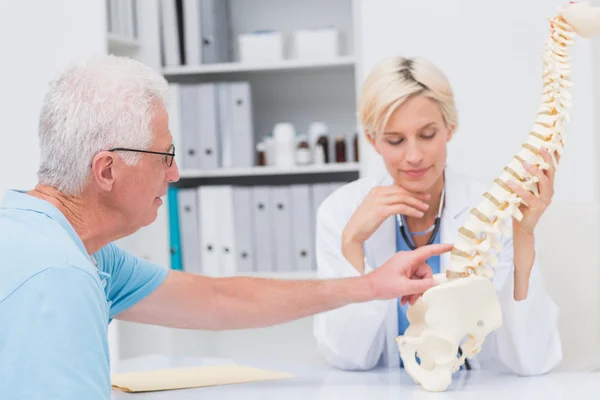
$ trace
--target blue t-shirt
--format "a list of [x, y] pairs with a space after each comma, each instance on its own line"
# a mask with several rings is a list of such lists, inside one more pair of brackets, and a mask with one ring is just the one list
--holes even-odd
[[0, 322], [0, 399], [64, 399], [109, 400], [111, 395], [110, 366], [108, 343], [108, 324], [114, 316], [137, 303], [157, 288], [166, 278], [168, 270], [127, 253], [111, 243], [90, 257], [78, 235], [63, 214], [50, 203], [21, 192], [8, 191], [0, 208]]
[[[406, 312], [409, 306], [408, 302], [405, 306], [400, 304], [400, 299], [398, 299], [398, 329], [399, 335], [403, 335], [406, 329], [409, 325], [408, 319], [406, 317]], [[396, 251], [411, 251], [412, 249], [408, 245], [401, 234], [397, 220], [396, 221]], [[440, 272], [440, 256], [436, 255], [429, 258], [426, 262], [431, 268], [434, 275]], [[407, 229], [406, 221], [402, 217], [402, 221], [408, 238], [414, 246], [411, 237]], [[434, 239], [433, 244], [440, 244], [440, 230], [439, 228]]]

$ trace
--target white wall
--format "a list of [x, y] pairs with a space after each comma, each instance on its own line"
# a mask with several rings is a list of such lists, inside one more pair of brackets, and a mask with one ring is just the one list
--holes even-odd
[[[497, 176], [525, 140], [535, 120], [541, 95], [542, 53], [544, 44], [549, 34], [549, 25], [545, 17], [555, 15], [559, 5], [564, 4], [564, 0], [537, 0], [533, 1], [507, 0], [501, 2], [425, 0], [416, 1], [371, 0], [358, 2], [362, 34], [358, 40], [361, 69], [360, 82], [378, 60], [393, 55], [425, 57], [437, 64], [447, 75], [454, 89], [459, 113], [459, 128], [449, 147], [449, 164], [460, 170], [490, 181]], [[579, 38], [571, 50], [573, 66], [574, 103], [564, 159], [557, 177], [555, 201], [591, 201], [597, 199], [597, 165], [594, 159], [598, 148], [593, 129], [594, 108], [592, 86], [591, 41]], [[363, 169], [367, 175], [383, 169], [379, 159], [372, 150], [364, 146], [369, 160]]]
[[2, 49], [2, 61], [0, 65], [0, 107], [2, 119], [2, 130], [1, 134], [3, 149], [0, 159], [0, 199], [7, 188], [29, 189], [36, 183], [36, 174], [39, 158], [37, 135], [37, 126], [40, 107], [48, 82], [56, 71], [74, 58], [96, 53], [104, 53], [106, 46], [105, 9], [103, 0], [86, 1], [70, 0], [22, 0], [18, 1], [0, 0], [0, 49]]

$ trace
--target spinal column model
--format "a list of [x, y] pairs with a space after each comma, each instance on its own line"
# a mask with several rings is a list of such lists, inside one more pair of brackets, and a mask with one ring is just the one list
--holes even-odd
[[[587, 37], [600, 35], [600, 8], [591, 7], [582, 3], [572, 3], [560, 8], [557, 16], [549, 19], [551, 32], [543, 54], [543, 93], [536, 121], [525, 142], [484, 194], [479, 204], [472, 209], [466, 223], [459, 228], [458, 237], [451, 254], [451, 264], [445, 274], [438, 274], [436, 278], [439, 284], [425, 293], [414, 306], [410, 307], [407, 315], [410, 325], [403, 336], [397, 338], [398, 347], [408, 374], [427, 391], [445, 391], [451, 382], [451, 376], [464, 362], [465, 358], [471, 357], [479, 351], [487, 335], [502, 325], [502, 313], [491, 279], [503, 236], [510, 235], [512, 230], [512, 218], [521, 219], [520, 207], [521, 199], [505, 183], [511, 180], [537, 195], [537, 178], [529, 173], [523, 166], [523, 161], [545, 170], [550, 167], [541, 156], [540, 149], [545, 148], [552, 156], [553, 165], [557, 165], [556, 154], [561, 155], [565, 144], [565, 124], [569, 119], [569, 109], [571, 105], [570, 82], [571, 68], [568, 50], [576, 35]], [[461, 345], [462, 356], [457, 358], [459, 342], [465, 337], [467, 341]], [[420, 363], [415, 360], [418, 355]]]
[[[571, 103], [570, 86], [571, 65], [568, 53], [568, 46], [572, 43], [578, 29], [577, 22], [582, 22], [580, 33], [593, 34], [593, 29], [589, 26], [590, 16], [597, 10], [577, 2], [561, 9], [558, 16], [550, 20], [551, 32], [542, 58], [544, 63], [543, 80], [543, 93], [536, 121], [525, 142], [484, 195], [480, 203], [472, 210], [467, 221], [459, 230], [458, 239], [452, 252], [452, 264], [446, 273], [449, 279], [471, 275], [492, 276], [492, 268], [497, 262], [494, 252], [500, 251], [499, 235], [510, 236], [513, 217], [519, 220], [523, 217], [518, 209], [522, 200], [507, 187], [506, 181], [513, 181], [537, 195], [537, 178], [525, 170], [523, 162], [535, 165], [542, 169], [550, 168], [538, 152], [542, 148], [548, 149], [548, 153], [561, 155], [565, 142], [565, 124], [569, 119], [569, 110]], [[557, 166], [556, 159], [553, 155], [553, 163]], [[600, 29], [600, 25], [596, 25], [596, 30]]]

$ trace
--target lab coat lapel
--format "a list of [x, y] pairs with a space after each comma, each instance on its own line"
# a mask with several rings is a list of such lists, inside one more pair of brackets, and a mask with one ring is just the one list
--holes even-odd
[[369, 239], [372, 243], [369, 247], [373, 249], [374, 259], [376, 266], [380, 266], [392, 257], [396, 252], [395, 222], [394, 217], [392, 216], [385, 220]]
[[[445, 198], [445, 202], [442, 214], [440, 230], [440, 243], [452, 244], [456, 241], [458, 230], [464, 221], [465, 213], [470, 209], [468, 184], [463, 177], [446, 166], [445, 173], [445, 187], [446, 193]], [[440, 272], [445, 272], [451, 261], [450, 251], [440, 256]]]

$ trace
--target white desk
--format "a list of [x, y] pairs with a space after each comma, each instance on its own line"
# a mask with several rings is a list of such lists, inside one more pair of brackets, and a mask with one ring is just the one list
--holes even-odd
[[[113, 390], [112, 400], [161, 400], [214, 399], [231, 400], [277, 399], [294, 400], [298, 399], [347, 400], [430, 400], [464, 399], [481, 400], [526, 400], [537, 399], [552, 400], [565, 399], [572, 400], [600, 398], [600, 373], [554, 373], [537, 377], [520, 377], [483, 371], [460, 371], [455, 374], [453, 382], [446, 392], [438, 393], [426, 392], [418, 386], [404, 373], [397, 369], [379, 369], [363, 372], [354, 372], [342, 371], [324, 366], [278, 364], [261, 361], [235, 360], [236, 364], [268, 369], [295, 374], [294, 378], [282, 380], [160, 392], [128, 394]], [[121, 372], [206, 365], [231, 364], [232, 360], [199, 359], [191, 358], [169, 358], [158, 355], [125, 361], [116, 366], [115, 372]]]

